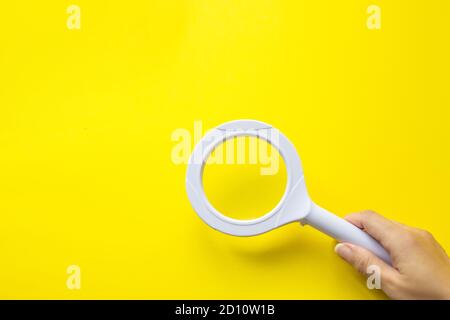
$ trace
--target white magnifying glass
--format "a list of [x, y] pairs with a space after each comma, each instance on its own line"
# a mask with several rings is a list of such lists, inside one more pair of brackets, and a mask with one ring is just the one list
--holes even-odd
[[[318, 206], [310, 198], [307, 192], [301, 161], [293, 144], [277, 129], [260, 121], [250, 120], [238, 120], [225, 123], [208, 132], [195, 147], [188, 164], [186, 180], [186, 188], [189, 199], [194, 209], [203, 221], [213, 228], [230, 235], [239, 236], [251, 236], [264, 233], [289, 223], [298, 222], [304, 225], [309, 225], [342, 242], [348, 242], [360, 246], [369, 250], [387, 263], [391, 263], [390, 256], [380, 244], [369, 235], [354, 225]], [[203, 169], [210, 154], [217, 146], [232, 138], [241, 136], [252, 136], [265, 140], [278, 150], [285, 162], [287, 173], [287, 185], [283, 196], [278, 204], [268, 213], [261, 217], [250, 220], [240, 220], [227, 217], [217, 210], [208, 200], [203, 187]]]

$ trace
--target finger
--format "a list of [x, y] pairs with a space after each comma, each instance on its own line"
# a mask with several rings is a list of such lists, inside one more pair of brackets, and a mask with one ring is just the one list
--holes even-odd
[[364, 275], [368, 275], [374, 272], [374, 266], [377, 267], [380, 273], [381, 281], [381, 285], [383, 290], [392, 286], [396, 277], [399, 276], [399, 272], [387, 264], [382, 260], [369, 251], [361, 247], [352, 244], [346, 243], [340, 243], [336, 245], [335, 250], [339, 256], [350, 264], [357, 270]]
[[404, 226], [386, 218], [372, 211], [362, 211], [362, 212], [351, 214], [345, 217], [345, 219], [359, 228], [364, 230], [381, 244], [388, 252], [392, 252], [394, 250], [397, 243], [396, 239], [401, 236], [402, 232], [404, 232]]

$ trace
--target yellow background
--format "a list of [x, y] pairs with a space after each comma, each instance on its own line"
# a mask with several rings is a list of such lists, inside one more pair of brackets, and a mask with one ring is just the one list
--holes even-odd
[[[450, 26], [448, 1], [363, 1], [205, 0], [99, 1], [6, 1], [0, 7], [0, 298], [336, 298], [341, 299], [384, 298], [384, 294], [366, 289], [365, 280], [333, 253], [334, 240], [310, 228], [293, 224], [254, 238], [234, 238], [212, 230], [193, 213], [184, 191], [185, 167], [171, 162], [171, 133], [178, 128], [192, 129], [194, 120], [202, 120], [206, 130], [231, 119], [255, 118], [280, 128], [295, 144], [303, 160], [308, 188], [315, 202], [340, 215], [370, 207], [395, 220], [429, 229], [448, 251], [450, 247], [450, 155], [449, 148]], [[367, 6], [375, 3], [382, 8], [382, 30], [367, 30]], [[81, 266], [81, 290], [66, 289], [66, 267], [73, 264]], [[81, 7], [81, 30], [68, 30], [66, 8], [74, 3]]]
[[216, 148], [210, 155], [203, 169], [203, 177], [202, 182], [204, 191], [211, 205], [224, 215], [236, 219], [243, 220], [256, 219], [271, 211], [278, 204], [285, 192], [287, 181], [287, 174], [284, 160], [276, 148], [264, 140], [255, 137], [243, 136], [227, 140]]

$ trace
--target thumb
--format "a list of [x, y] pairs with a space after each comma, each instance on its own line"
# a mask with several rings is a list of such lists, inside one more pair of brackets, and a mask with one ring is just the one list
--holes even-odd
[[380, 271], [382, 286], [391, 283], [397, 275], [397, 271], [382, 260], [369, 251], [361, 247], [348, 243], [340, 243], [336, 245], [335, 250], [339, 256], [350, 264], [361, 273], [364, 275], [368, 275], [368, 273], [374, 272], [371, 270], [372, 266], [378, 267]]

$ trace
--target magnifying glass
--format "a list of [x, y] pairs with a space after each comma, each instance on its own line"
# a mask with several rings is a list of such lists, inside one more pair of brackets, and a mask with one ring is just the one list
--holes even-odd
[[[213, 228], [227, 234], [238, 236], [251, 236], [264, 233], [292, 222], [299, 222], [303, 225], [309, 225], [342, 242], [347, 242], [360, 246], [369, 250], [386, 262], [391, 264], [390, 256], [380, 244], [369, 235], [354, 225], [318, 206], [310, 198], [307, 192], [301, 161], [293, 144], [277, 129], [265, 123], [254, 120], [235, 120], [221, 125], [208, 132], [195, 147], [188, 164], [186, 179], [187, 194], [193, 208], [203, 221]], [[283, 196], [278, 204], [271, 211], [259, 218], [248, 220], [242, 220], [231, 218], [221, 213], [211, 204], [206, 195], [203, 186], [203, 171], [208, 158], [216, 147], [230, 139], [242, 136], [255, 137], [267, 141], [280, 153], [285, 162], [287, 174], [287, 185]]]

